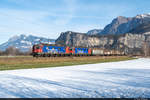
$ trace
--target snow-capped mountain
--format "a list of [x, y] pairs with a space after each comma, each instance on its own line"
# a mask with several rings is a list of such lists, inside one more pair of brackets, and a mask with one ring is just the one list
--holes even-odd
[[23, 35], [18, 36], [14, 36], [12, 37], [6, 42], [0, 45], [0, 50], [2, 50], [2, 51], [9, 47], [10, 46], [16, 47], [17, 48], [22, 51], [27, 51], [31, 48], [33, 48], [31, 47], [35, 44], [41, 43], [40, 42], [44, 43], [48, 43], [53, 44], [55, 43], [55, 40], [53, 39], [51, 39], [40, 37], [30, 35], [28, 36], [21, 34]]
[[150, 13], [145, 14], [137, 15], [136, 18], [149, 18], [150, 17]]
[[[136, 30], [140, 27], [138, 26], [143, 27], [143, 24], [145, 28], [146, 27], [148, 26], [146, 25], [150, 25], [150, 13], [146, 14], [141, 14], [134, 17], [129, 17], [119, 16], [113, 20], [112, 21], [112, 22], [105, 27], [104, 28], [101, 32], [97, 33], [98, 34], [122, 34], [130, 32], [132, 32], [133, 29], [135, 33], [136, 32], [139, 32], [137, 31]], [[140, 31], [148, 32], [147, 31], [149, 30], [144, 30], [144, 27], [142, 31], [141, 29]]]

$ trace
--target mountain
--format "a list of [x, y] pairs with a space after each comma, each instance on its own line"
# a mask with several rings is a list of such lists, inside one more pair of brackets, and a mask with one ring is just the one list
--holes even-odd
[[90, 48], [96, 47], [100, 48], [120, 50], [125, 52], [127, 54], [143, 54], [144, 43], [147, 42], [150, 47], [150, 34], [146, 33], [142, 34], [136, 34], [130, 33], [114, 35], [110, 34], [104, 35], [99, 35], [101, 36], [96, 35], [94, 36], [81, 33], [74, 32], [68, 31], [66, 32], [61, 33], [60, 37], [56, 40], [56, 44], [60, 44], [66, 46], [84, 47], [92, 47]]
[[[146, 24], [150, 22], [150, 14], [140, 14], [142, 15], [138, 15], [134, 17], [126, 17], [120, 16], [116, 18], [109, 24], [105, 27], [104, 28], [101, 32], [97, 33], [101, 35], [102, 34], [122, 34], [130, 32], [134, 30], [134, 29], [138, 29], [138, 27], [141, 27], [143, 25], [148, 25]], [[147, 32], [146, 30], [145, 32]]]
[[18, 36], [14, 36], [12, 37], [6, 42], [0, 45], [0, 50], [4, 51], [4, 50], [10, 46], [12, 46], [17, 48], [22, 51], [27, 51], [31, 48], [33, 48], [31, 47], [35, 44], [37, 44], [41, 41], [43, 43], [55, 43], [55, 40], [53, 39], [51, 39], [40, 37], [30, 35], [28, 36], [21, 34], [23, 35]]
[[89, 31], [86, 33], [89, 35], [96, 35], [102, 31], [102, 29], [94, 29]]

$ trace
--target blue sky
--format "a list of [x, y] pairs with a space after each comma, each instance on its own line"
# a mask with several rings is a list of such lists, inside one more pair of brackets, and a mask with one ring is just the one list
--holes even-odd
[[11, 37], [15, 35], [23, 34], [30, 35], [28, 34], [39, 36], [47, 37], [56, 39], [60, 34], [62, 32], [68, 31], [85, 32], [92, 29], [99, 29], [110, 23], [115, 17], [120, 16], [132, 17], [138, 15], [136, 14], [150, 13], [150, 0], [0, 0], [0, 43], [2, 43], [6, 41]]

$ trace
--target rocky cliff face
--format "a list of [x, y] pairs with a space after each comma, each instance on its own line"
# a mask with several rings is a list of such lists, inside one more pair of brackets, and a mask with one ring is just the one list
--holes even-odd
[[150, 34], [145, 33], [141, 34], [135, 34], [129, 33], [125, 34], [125, 35], [118, 38], [118, 43], [124, 45], [122, 46], [126, 48], [123, 48], [123, 50], [130, 54], [138, 54], [136, 53], [141, 54], [145, 53], [144, 52], [145, 46], [146, 46], [150, 47]]
[[147, 42], [150, 46], [150, 35], [149, 33], [139, 34], [135, 34], [129, 33], [122, 35], [114, 35], [92, 36], [87, 35], [82, 33], [78, 33], [69, 31], [70, 32], [65, 32], [60, 35], [60, 37], [56, 40], [56, 44], [66, 45], [69, 46], [92, 47], [96, 47], [110, 49], [114, 49], [123, 50], [127, 52], [125, 53], [137, 53], [141, 54], [143, 52], [142, 50], [145, 42]]
[[131, 34], [129, 33], [124, 36], [118, 38], [118, 42], [121, 43], [130, 48], [142, 48], [142, 46], [145, 41], [145, 35], [141, 34]]
[[108, 38], [103, 36], [104, 37], [90, 36], [83, 33], [78, 33], [69, 31], [67, 32], [61, 33], [60, 37], [56, 40], [56, 44], [58, 44], [70, 46], [85, 47], [98, 47], [96, 46], [101, 47], [107, 44], [108, 44], [112, 45], [113, 41], [114, 40], [110, 38], [109, 40]]

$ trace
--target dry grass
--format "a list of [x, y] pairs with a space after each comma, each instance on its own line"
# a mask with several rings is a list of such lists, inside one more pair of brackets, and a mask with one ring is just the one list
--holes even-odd
[[125, 56], [121, 56], [113, 57], [115, 56], [103, 57], [98, 56], [86, 57], [58, 57], [42, 58], [34, 58], [30, 56], [24, 57], [26, 56], [22, 56], [18, 57], [0, 57], [0, 70], [9, 70], [18, 69], [35, 68], [49, 67], [66, 66], [72, 65], [89, 64], [96, 63], [107, 62], [120, 61], [124, 60], [128, 60], [133, 59], [133, 58]]

